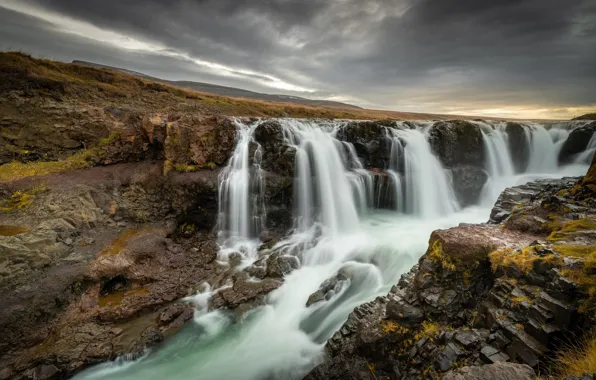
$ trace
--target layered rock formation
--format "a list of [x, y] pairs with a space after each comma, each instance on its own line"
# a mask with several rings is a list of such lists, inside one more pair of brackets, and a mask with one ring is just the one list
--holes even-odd
[[[504, 378], [534, 378], [533, 369], [543, 374], [553, 369], [550, 360], [566, 345], [575, 343], [573, 338], [589, 331], [594, 325], [593, 261], [596, 256], [596, 196], [593, 180], [596, 163], [596, 157], [585, 179], [569, 179], [533, 183], [504, 191], [493, 211], [491, 224], [462, 226], [433, 232], [429, 242], [429, 249], [416, 266], [386, 296], [357, 307], [344, 325], [326, 344], [326, 362], [314, 369], [305, 379], [410, 379], [443, 377], [449, 379], [497, 378], [497, 371]], [[502, 362], [520, 363], [525, 366], [506, 364]]]

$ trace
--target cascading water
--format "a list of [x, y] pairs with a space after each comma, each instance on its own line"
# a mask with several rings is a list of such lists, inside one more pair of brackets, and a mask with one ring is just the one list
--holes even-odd
[[338, 126], [334, 125], [324, 127], [297, 120], [282, 121], [287, 144], [293, 145], [297, 150], [296, 160], [297, 174], [295, 181], [296, 197], [298, 204], [296, 217], [302, 230], [310, 228], [315, 220], [320, 222], [328, 234], [334, 235], [340, 232], [352, 231], [358, 228], [359, 222], [358, 210], [365, 208], [368, 203], [366, 180], [362, 179], [359, 173], [347, 170], [348, 152], [350, 161], [355, 162], [355, 167], [361, 169], [362, 165], [353, 153], [353, 149], [345, 149], [345, 145], [335, 139], [334, 133]]
[[553, 137], [543, 126], [531, 124], [525, 128], [527, 137], [530, 142], [530, 155], [527, 172], [534, 173], [552, 173], [558, 168], [558, 150]]
[[[264, 190], [264, 184], [263, 175], [260, 167], [261, 155], [261, 147], [255, 143], [252, 136], [257, 124], [249, 126], [236, 122], [238, 128], [239, 140], [229, 164], [219, 175], [219, 197], [218, 201], [219, 211], [219, 235], [220, 243], [223, 247], [220, 256], [225, 256], [232, 251], [242, 253], [246, 256], [255, 256], [254, 248], [258, 240], [259, 234], [264, 226], [265, 208], [263, 196]], [[251, 146], [257, 148], [251, 153]]]
[[391, 151], [389, 167], [389, 173], [393, 178], [398, 204], [403, 203], [403, 211], [424, 218], [428, 218], [446, 215], [453, 213], [459, 209], [457, 201], [446, 173], [439, 161], [433, 153], [424, 133], [415, 129], [398, 129], [388, 128], [386, 132], [391, 144]]
[[[402, 273], [409, 269], [426, 250], [429, 236], [433, 230], [452, 226], [460, 222], [485, 222], [495, 197], [483, 206], [458, 210], [448, 176], [426, 142], [425, 129], [386, 128], [386, 136], [390, 150], [387, 173], [372, 173], [364, 168], [351, 144], [336, 139], [343, 124], [281, 119], [281, 124], [286, 145], [296, 148], [294, 179], [295, 223], [293, 232], [273, 248], [282, 253], [299, 256], [301, 267], [286, 275], [282, 286], [268, 295], [266, 304], [247, 312], [240, 323], [235, 322], [235, 313], [206, 310], [208, 297], [222, 290], [205, 285], [202, 293], [190, 299], [198, 308], [195, 318], [181, 333], [136, 361], [118, 361], [97, 366], [77, 375], [78, 379], [159, 380], [164, 378], [214, 380], [301, 379], [321, 358], [325, 342], [340, 327], [354, 307], [388, 291]], [[252, 137], [258, 123], [248, 126], [239, 124], [239, 137], [236, 149], [227, 167], [220, 176], [220, 260], [233, 250], [242, 253], [249, 262], [256, 260], [259, 233], [264, 224], [265, 206], [263, 202], [264, 176], [260, 166], [261, 150]], [[490, 178], [490, 188], [505, 187], [533, 173], [515, 174], [503, 123], [482, 126], [487, 172]], [[525, 125], [529, 134], [531, 170], [571, 174], [550, 159], [558, 147], [558, 139], [569, 132], [539, 130], [541, 126]], [[324, 282], [340, 273], [348, 279], [325, 300], [306, 307], [310, 295]], [[379, 196], [374, 186], [375, 178], [393, 186], [396, 209], [406, 212], [373, 209]], [[549, 153], [531, 151], [539, 148], [536, 141], [544, 141]], [[223, 287], [234, 287], [230, 279]], [[545, 161], [538, 164], [539, 156]]]

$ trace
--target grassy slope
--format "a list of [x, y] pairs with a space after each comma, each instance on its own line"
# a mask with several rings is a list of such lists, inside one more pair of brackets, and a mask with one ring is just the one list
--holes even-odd
[[115, 70], [94, 68], [82, 65], [33, 58], [28, 55], [17, 52], [0, 53], [0, 96], [11, 91], [22, 91], [31, 96], [47, 96], [59, 99], [74, 100], [81, 103], [125, 105], [129, 107], [141, 109], [150, 108], [154, 110], [178, 110], [183, 103], [188, 111], [189, 105], [198, 111], [232, 116], [283, 117], [303, 117], [353, 119], [432, 119], [453, 118], [453, 116], [414, 113], [333, 107], [321, 107], [298, 105], [290, 103], [269, 102], [239, 98], [233, 98], [208, 94], [171, 86], [126, 74]]

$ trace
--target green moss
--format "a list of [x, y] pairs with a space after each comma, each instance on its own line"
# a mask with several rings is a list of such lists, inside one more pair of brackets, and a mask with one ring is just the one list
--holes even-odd
[[429, 248], [428, 255], [430, 259], [434, 262], [439, 264], [445, 269], [452, 271], [456, 271], [456, 264], [452, 258], [444, 253], [441, 241], [435, 240]]
[[510, 248], [507, 248], [495, 251], [489, 254], [489, 259], [491, 263], [491, 267], [494, 273], [501, 268], [506, 268], [514, 266], [524, 273], [528, 274], [533, 268], [535, 262], [539, 260], [548, 261], [555, 259], [554, 255], [540, 256], [536, 255], [536, 246], [530, 246], [517, 251]]
[[548, 238], [549, 241], [558, 241], [566, 239], [573, 236], [579, 232], [583, 231], [596, 230], [596, 221], [591, 218], [584, 218], [567, 222], [555, 228]]
[[111, 145], [115, 142], [121, 139], [121, 134], [118, 132], [111, 132], [108, 136], [99, 140], [97, 146], [99, 147], [103, 147]]
[[40, 176], [86, 168], [93, 166], [93, 162], [103, 157], [103, 153], [96, 147], [91, 149], [84, 149], [64, 159], [53, 161], [36, 161], [24, 163], [14, 161], [0, 166], [0, 182], [6, 182], [28, 177]]
[[26, 208], [33, 204], [36, 196], [41, 193], [47, 191], [47, 186], [44, 184], [40, 184], [28, 190], [19, 190], [14, 192], [11, 196], [6, 199], [0, 200], [0, 211], [6, 211], [4, 212], [19, 210]]
[[174, 166], [173, 162], [169, 160], [166, 160], [165, 162], [164, 160], [163, 175], [166, 176], [173, 170]]

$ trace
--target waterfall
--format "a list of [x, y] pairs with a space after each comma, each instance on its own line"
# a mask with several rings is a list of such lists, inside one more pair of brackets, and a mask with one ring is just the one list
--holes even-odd
[[335, 235], [340, 232], [352, 231], [358, 228], [360, 222], [359, 214], [367, 210], [370, 201], [372, 182], [368, 172], [364, 170], [353, 148], [335, 138], [335, 134], [340, 124], [319, 124], [305, 121], [288, 119], [279, 119], [280, 123], [284, 129], [284, 135], [286, 144], [294, 146], [296, 150], [296, 171], [294, 187], [298, 206], [295, 211], [295, 217], [299, 231], [306, 231], [316, 222], [321, 224], [326, 234]]
[[508, 145], [507, 141], [508, 137], [502, 125], [497, 125], [493, 128], [487, 124], [478, 122], [477, 124], [481, 127], [485, 157], [485, 169], [488, 175], [488, 179], [483, 188], [480, 197], [482, 203], [489, 205], [496, 200], [502, 189], [499, 184], [504, 183], [508, 183], [515, 173], [515, 169]]
[[232, 251], [236, 251], [247, 256], [254, 256], [253, 243], [258, 237], [264, 225], [265, 216], [264, 193], [264, 179], [260, 164], [262, 152], [260, 146], [253, 141], [253, 133], [257, 124], [247, 126], [236, 120], [239, 136], [237, 144], [229, 163], [219, 176], [219, 218], [218, 222], [220, 243], [225, 249], [221, 250], [224, 256]]
[[525, 127], [526, 132], [530, 145], [530, 157], [527, 172], [534, 173], [552, 173], [558, 168], [558, 156], [559, 150], [553, 139], [553, 136], [541, 125], [532, 124]]
[[437, 158], [433, 153], [424, 133], [416, 129], [402, 129], [386, 128], [387, 137], [391, 143], [389, 170], [396, 188], [395, 193], [398, 200], [403, 199], [404, 212], [424, 218], [430, 218], [449, 214], [458, 210], [459, 206], [455, 196], [448, 176]]

